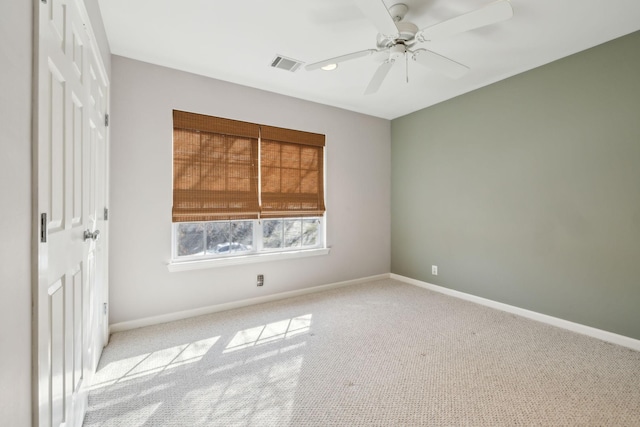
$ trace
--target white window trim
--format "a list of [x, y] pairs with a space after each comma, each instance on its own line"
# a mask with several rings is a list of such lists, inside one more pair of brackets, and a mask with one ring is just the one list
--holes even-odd
[[232, 256], [220, 258], [211, 258], [199, 260], [181, 261], [170, 261], [167, 265], [168, 270], [172, 272], [187, 271], [247, 264], [285, 260], [317, 256], [328, 255], [331, 248], [318, 248], [278, 252], [256, 253], [246, 255]]

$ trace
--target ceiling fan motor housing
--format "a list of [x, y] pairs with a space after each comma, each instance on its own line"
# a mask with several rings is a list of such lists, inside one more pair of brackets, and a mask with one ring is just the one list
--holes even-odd
[[397, 44], [402, 44], [408, 47], [413, 46], [417, 41], [415, 36], [419, 29], [415, 24], [408, 22], [395, 22], [396, 26], [398, 30], [398, 34], [392, 37], [388, 37], [380, 34], [378, 36], [377, 44], [378, 48], [388, 48]]
[[411, 43], [411, 44], [415, 43], [415, 36], [419, 29], [415, 24], [408, 22], [397, 22], [396, 25], [399, 31], [399, 34], [396, 40], [400, 40], [405, 42], [405, 44]]

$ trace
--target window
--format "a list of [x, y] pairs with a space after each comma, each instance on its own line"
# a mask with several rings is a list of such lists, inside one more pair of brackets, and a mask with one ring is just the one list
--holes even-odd
[[179, 261], [324, 248], [324, 149], [325, 139], [324, 135], [255, 124], [173, 110], [173, 259]]

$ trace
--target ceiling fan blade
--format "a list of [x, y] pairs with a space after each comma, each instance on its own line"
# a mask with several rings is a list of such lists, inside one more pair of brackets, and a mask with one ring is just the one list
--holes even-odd
[[391, 37], [395, 36], [399, 33], [396, 25], [387, 8], [382, 0], [354, 0], [357, 5], [364, 14], [374, 25], [380, 34]]
[[366, 95], [372, 94], [377, 92], [387, 75], [393, 65], [395, 61], [391, 59], [381, 64], [376, 71], [371, 80], [364, 93]]
[[499, 22], [513, 17], [513, 9], [509, 0], [498, 0], [474, 11], [461, 15], [423, 29], [416, 34], [416, 38], [420, 41], [427, 41], [450, 36]]
[[458, 78], [467, 73], [470, 69], [466, 66], [436, 53], [425, 49], [419, 49], [413, 52], [412, 59], [422, 65], [453, 78]]
[[306, 65], [305, 68], [308, 71], [316, 70], [330, 64], [336, 64], [350, 60], [360, 58], [366, 56], [368, 56], [378, 51], [375, 49], [370, 49], [366, 50], [360, 51], [328, 59], [314, 63]]

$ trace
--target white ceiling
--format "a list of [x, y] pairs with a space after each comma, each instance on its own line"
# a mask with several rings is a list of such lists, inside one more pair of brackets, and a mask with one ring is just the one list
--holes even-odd
[[[409, 84], [406, 80], [404, 64], [396, 64], [376, 94], [364, 95], [365, 88], [382, 59], [374, 55], [342, 63], [332, 72], [299, 70], [293, 73], [270, 67], [271, 62], [277, 54], [301, 61], [307, 64], [356, 51], [375, 48], [377, 31], [352, 0], [99, 0], [109, 42], [113, 54], [185, 71], [388, 119], [396, 118], [621, 36], [640, 30], [640, 0], [511, 0], [515, 15], [510, 20], [454, 36], [445, 40], [422, 43], [423, 47], [467, 65], [472, 70], [460, 79], [452, 80], [415, 63], [409, 62]], [[402, 2], [410, 7], [405, 19], [423, 28], [484, 6], [488, 0], [384, 0], [387, 6]]]

